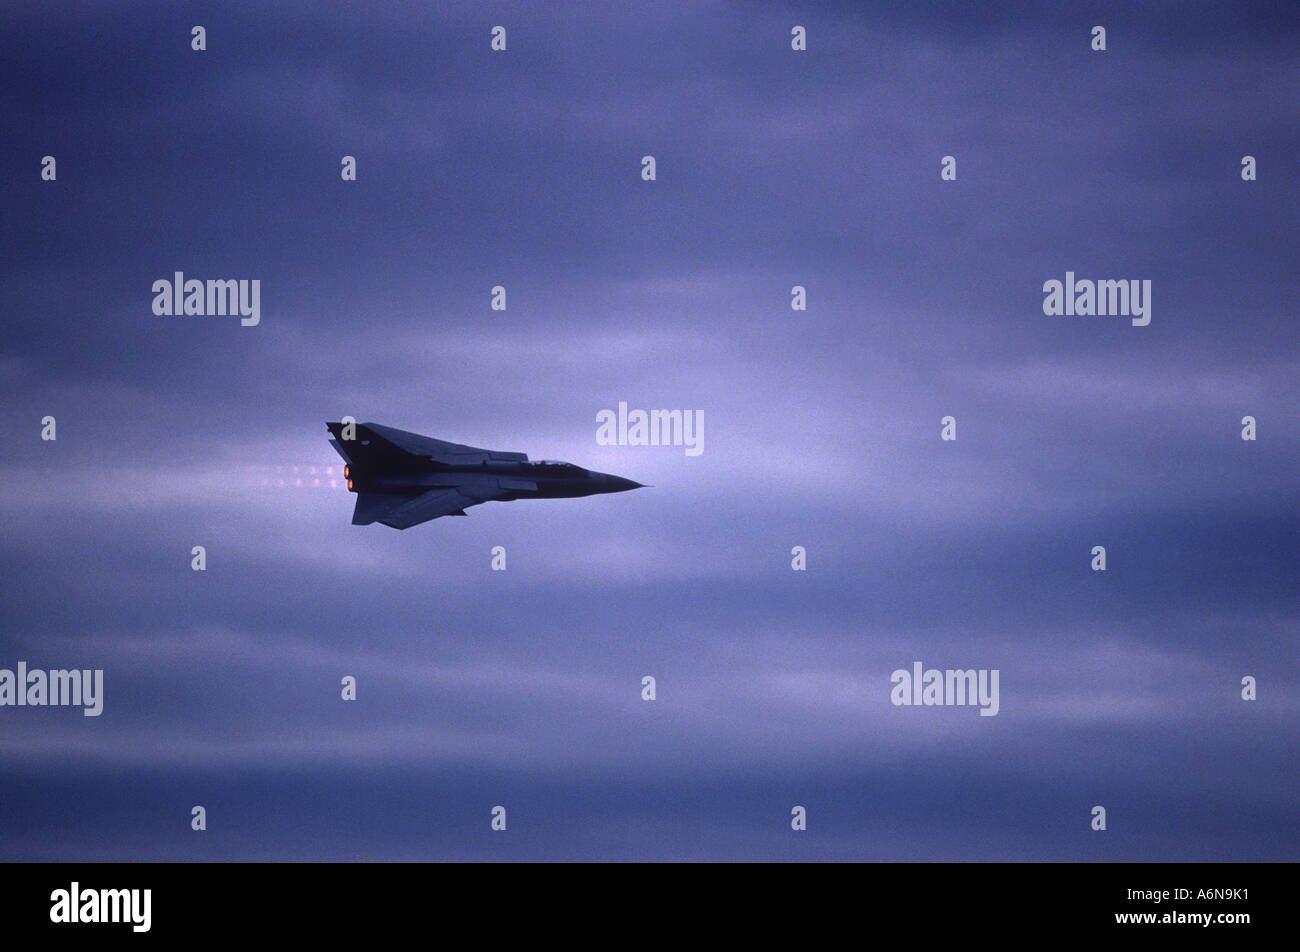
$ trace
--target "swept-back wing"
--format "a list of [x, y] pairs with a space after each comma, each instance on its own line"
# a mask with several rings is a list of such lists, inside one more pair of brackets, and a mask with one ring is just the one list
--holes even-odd
[[329, 442], [344, 460], [350, 463], [374, 465], [399, 465], [414, 458], [418, 460], [429, 460], [448, 465], [475, 466], [482, 463], [505, 462], [525, 462], [529, 459], [525, 453], [502, 452], [453, 443], [373, 423], [356, 424], [354, 439], [343, 440], [343, 424], [330, 421], [327, 426], [333, 437]]
[[359, 426], [408, 454], [448, 464], [473, 465], [486, 461], [528, 461], [525, 453], [502, 452], [457, 444], [372, 423]]

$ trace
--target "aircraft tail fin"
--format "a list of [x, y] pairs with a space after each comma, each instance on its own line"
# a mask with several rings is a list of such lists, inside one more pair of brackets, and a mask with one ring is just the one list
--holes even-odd
[[370, 468], [371, 464], [380, 464], [391, 463], [410, 459], [410, 455], [375, 433], [366, 424], [355, 424], [352, 428], [351, 439], [344, 439], [344, 425], [340, 422], [327, 422], [326, 425], [333, 437], [329, 442], [346, 462], [364, 469]]

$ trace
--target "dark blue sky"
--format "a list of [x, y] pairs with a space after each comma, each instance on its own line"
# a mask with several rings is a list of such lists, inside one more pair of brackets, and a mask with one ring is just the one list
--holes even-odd
[[[0, 231], [5, 263], [0, 666], [104, 668], [104, 712], [0, 707], [0, 859], [438, 859], [1297, 860], [1299, 561], [1298, 23], [1283, 4], [676, 4], [479, 4], [56, 3], [0, 10]], [[618, 496], [480, 507], [406, 532], [355, 526], [323, 423], [346, 414], [451, 440], [570, 461], [654, 486]], [[1000, 669], [1000, 713], [890, 705], [890, 672], [919, 660], [932, 667]], [[152, 314], [152, 281], [175, 273], [261, 280], [262, 322]], [[703, 411], [706, 450], [596, 445], [596, 413], [618, 405]], [[1152, 280], [1152, 319], [1044, 316], [1042, 282], [1082, 277]], [[189, 831], [192, 805], [208, 807], [208, 831]], [[808, 547], [808, 572], [790, 571], [791, 546]], [[207, 546], [208, 571], [190, 571], [190, 546]], [[808, 27], [808, 52], [790, 51], [792, 25]], [[343, 674], [359, 678], [357, 702], [339, 700]], [[789, 830], [792, 805], [808, 807], [808, 831]], [[494, 804], [510, 811], [505, 834], [488, 829]], [[1093, 804], [1107, 807], [1108, 831], [1088, 829]], [[495, 24], [508, 28], [508, 52], [488, 49]], [[958, 181], [940, 181], [941, 156], [957, 157]], [[1258, 678], [1259, 701], [1239, 699], [1242, 676]], [[1092, 25], [1107, 27], [1107, 52], [1089, 50]], [[1092, 546], [1107, 546], [1107, 572], [1089, 570]], [[57, 157], [57, 182], [40, 181], [41, 156]], [[957, 417], [957, 442], [939, 440], [942, 416]], [[341, 156], [357, 157], [357, 182], [340, 180]], [[658, 700], [640, 700], [641, 676], [658, 678]], [[808, 311], [790, 310], [794, 284], [808, 288]], [[192, 25], [207, 27], [207, 51], [190, 50]], [[508, 311], [488, 308], [496, 284], [508, 288]], [[495, 545], [508, 550], [506, 573], [488, 570]], [[644, 154], [657, 157], [657, 182], [639, 178]], [[43, 416], [57, 417], [57, 442], [39, 439]], [[1240, 440], [1242, 416], [1258, 419], [1258, 440]], [[1259, 180], [1240, 180], [1245, 154], [1257, 157]]]

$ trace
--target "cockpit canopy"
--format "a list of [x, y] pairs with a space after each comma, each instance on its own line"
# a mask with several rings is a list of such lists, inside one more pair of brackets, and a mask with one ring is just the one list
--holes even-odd
[[530, 472], [539, 476], [562, 477], [586, 477], [590, 475], [589, 471], [568, 462], [545, 460], [539, 460], [520, 463], [521, 471]]

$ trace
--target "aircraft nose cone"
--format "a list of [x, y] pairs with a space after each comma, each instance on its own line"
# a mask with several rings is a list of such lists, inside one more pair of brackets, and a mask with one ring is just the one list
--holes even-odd
[[609, 485], [608, 492], [619, 492], [631, 490], [639, 488], [643, 488], [643, 484], [624, 478], [615, 476], [608, 477]]

